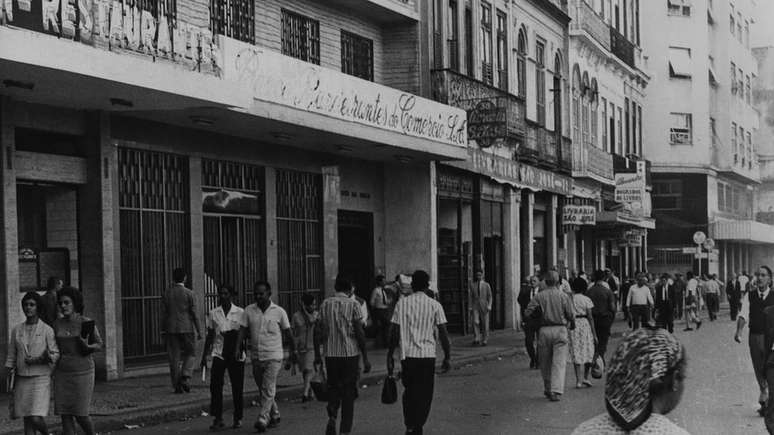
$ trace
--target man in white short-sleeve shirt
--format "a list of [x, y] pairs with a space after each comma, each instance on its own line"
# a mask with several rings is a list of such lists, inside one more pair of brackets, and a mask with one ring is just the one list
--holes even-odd
[[277, 377], [282, 366], [284, 354], [283, 349], [283, 339], [289, 344], [291, 360], [295, 360], [295, 351], [288, 316], [284, 309], [275, 304], [271, 300], [271, 287], [267, 282], [259, 281], [254, 286], [255, 303], [245, 308], [245, 316], [247, 327], [254, 378], [260, 392], [259, 403], [259, 415], [254, 427], [260, 432], [264, 432], [267, 428], [278, 426], [280, 419], [280, 414], [275, 399]]
[[402, 381], [405, 387], [404, 398], [404, 420], [407, 433], [422, 433], [424, 425], [428, 418], [433, 396], [436, 355], [436, 347], [435, 328], [438, 328], [439, 336], [444, 353], [442, 368], [444, 372], [450, 370], [450, 342], [446, 326], [447, 320], [441, 304], [426, 294], [429, 284], [429, 275], [423, 271], [416, 271], [412, 276], [411, 286], [413, 293], [403, 295], [397, 302], [392, 320], [392, 333], [387, 358], [388, 373], [392, 374], [394, 367], [393, 355], [396, 348], [400, 345], [401, 353]]

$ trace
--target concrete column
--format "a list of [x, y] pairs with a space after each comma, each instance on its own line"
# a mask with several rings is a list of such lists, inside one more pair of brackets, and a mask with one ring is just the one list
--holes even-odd
[[[204, 331], [204, 322], [207, 312], [204, 291], [205, 286], [204, 259], [204, 235], [202, 201], [202, 167], [201, 158], [196, 156], [192, 156], [188, 158], [189, 170], [189, 202], [190, 224], [191, 267], [190, 274], [191, 288], [194, 289], [195, 302], [199, 312], [199, 318], [201, 323], [202, 331]], [[200, 343], [202, 352], [204, 343]]]
[[390, 206], [385, 208], [385, 265], [388, 277], [400, 272], [409, 272], [419, 269], [427, 271], [434, 285], [438, 283], [437, 260], [437, 241], [435, 179], [435, 164], [426, 163], [417, 165], [396, 164], [384, 164], [385, 179], [390, 181], [384, 184], [384, 202]]
[[621, 250], [623, 254], [623, 265], [622, 274], [627, 277], [631, 277], [630, 268], [630, 249], [627, 245], [621, 249]]
[[[15, 133], [12, 117], [14, 108], [13, 103], [9, 98], [0, 95], [0, 175], [2, 179], [2, 189], [0, 195], [3, 224], [0, 233], [0, 242], [4, 248], [0, 257], [0, 274], [2, 278], [2, 287], [5, 292], [4, 296], [0, 299], [0, 318], [5, 319], [0, 322], [0, 360], [4, 361], [6, 356], [7, 342], [11, 328], [23, 320], [23, 315], [20, 308], [21, 294], [19, 290], [18, 249], [18, 230], [16, 196], [16, 179], [13, 161], [15, 150]], [[4, 388], [6, 382], [2, 382], [0, 388]]]
[[80, 255], [79, 260], [81, 275], [80, 285], [84, 297], [85, 311], [88, 316], [94, 318], [106, 344], [103, 351], [94, 355], [97, 377], [101, 379], [116, 379], [121, 371], [123, 349], [122, 344], [123, 330], [119, 328], [121, 308], [120, 293], [117, 289], [116, 263], [120, 263], [120, 257], [116, 256], [116, 251], [114, 234], [117, 230], [114, 210], [118, 209], [117, 153], [111, 142], [110, 115], [105, 112], [94, 112], [86, 114], [89, 128], [84, 147], [87, 164], [87, 183], [78, 189], [78, 215]]
[[520, 322], [520, 311], [517, 299], [521, 288], [522, 276], [520, 260], [521, 245], [520, 232], [520, 219], [521, 191], [508, 189], [508, 201], [505, 205], [504, 228], [504, 249], [505, 301], [505, 329], [518, 329]]
[[322, 168], [323, 186], [323, 226], [324, 274], [324, 294], [326, 297], [334, 294], [334, 285], [335, 278], [338, 273], [338, 211], [341, 205], [340, 186], [340, 175], [338, 166], [328, 166]]
[[526, 214], [524, 233], [524, 237], [522, 241], [522, 253], [526, 270], [524, 271], [525, 275], [530, 275], [534, 273], [534, 246], [533, 242], [534, 238], [534, 210], [535, 198], [533, 192], [528, 192], [525, 212]]
[[547, 215], [548, 223], [546, 230], [546, 236], [548, 240], [548, 267], [556, 266], [558, 258], [557, 233], [556, 217], [558, 206], [558, 195], [552, 194], [550, 198], [549, 205], [546, 215]]
[[[274, 289], [278, 289], [278, 257], [277, 224], [276, 213], [277, 209], [276, 186], [276, 168], [267, 167], [265, 170], [265, 200], [266, 208], [265, 212], [266, 224], [266, 277], [268, 282]], [[324, 290], [332, 286], [331, 282], [328, 278], [328, 271], [326, 268], [325, 274]], [[277, 302], [278, 292], [273, 292], [272, 296], [275, 302]], [[338, 247], [338, 243], [336, 243], [336, 248]]]
[[648, 232], [646, 231], [644, 236], [643, 237], [642, 256], [643, 270], [647, 270], [648, 268], [647, 260], [648, 250]]
[[563, 232], [562, 237], [562, 241], [564, 254], [562, 260], [564, 263], [566, 267], [571, 267], [571, 265], [569, 259], [569, 254], [570, 248], [568, 244], [568, 234]]
[[606, 244], [604, 240], [597, 240], [598, 245], [599, 247], [598, 251], [599, 259], [599, 263], [598, 269], [603, 270], [607, 267], [606, 262], [606, 257], [607, 253]]

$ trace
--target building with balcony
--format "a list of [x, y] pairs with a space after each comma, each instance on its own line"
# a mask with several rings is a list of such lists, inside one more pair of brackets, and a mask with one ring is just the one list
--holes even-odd
[[432, 0], [427, 39], [433, 56], [428, 60], [431, 67], [432, 99], [464, 110], [468, 113], [469, 158], [463, 162], [447, 162], [439, 165], [436, 173], [438, 268], [440, 297], [452, 329], [463, 330], [469, 327], [466, 316], [468, 284], [474, 269], [482, 269], [493, 289], [494, 301], [491, 321], [494, 328], [515, 327], [519, 324], [517, 298], [521, 282], [537, 270], [545, 271], [547, 267], [566, 265], [566, 240], [559, 222], [561, 205], [572, 194], [571, 153], [568, 118], [568, 17], [566, 2], [550, 0], [515, 2], [504, 0]]
[[644, 112], [644, 154], [653, 164], [653, 210], [658, 229], [649, 246], [649, 269], [654, 272], [695, 270], [700, 268], [692, 254], [682, 254], [682, 248], [695, 247], [691, 236], [697, 231], [702, 231], [715, 240], [715, 249], [702, 261], [701, 270], [716, 273], [725, 280], [735, 272], [750, 268], [751, 247], [769, 242], [758, 237], [756, 232], [731, 230], [735, 228], [758, 228], [740, 224], [753, 219], [753, 201], [760, 179], [755, 140], [759, 116], [752, 97], [752, 84], [758, 75], [758, 65], [750, 47], [750, 33], [755, 17], [754, 2], [750, 0], [727, 1], [709, 0], [692, 1], [670, 0], [665, 4], [661, 2], [642, 2], [643, 26], [660, 30], [643, 33], [643, 47], [649, 55], [649, 71], [651, 75]]
[[299, 0], [255, 2], [238, 0], [161, 0], [140, 2], [81, 2], [58, 13], [58, 3], [3, 2], [0, 10], [0, 130], [3, 218], [0, 265], [3, 280], [0, 355], [11, 327], [23, 319], [19, 304], [24, 291], [40, 290], [51, 275], [83, 290], [87, 313], [104, 332], [105, 351], [96, 355], [99, 377], [114, 378], [136, 373], [136, 368], [157, 362], [164, 349], [160, 333], [160, 298], [177, 266], [188, 270], [201, 315], [216, 303], [217, 286], [230, 284], [240, 292], [240, 304], [251, 303], [253, 282], [264, 279], [272, 283], [274, 300], [292, 314], [304, 292], [331, 295], [334, 277], [340, 272], [352, 276], [359, 296], [368, 298], [375, 273], [389, 276], [426, 268], [437, 283], [435, 161], [468, 159], [466, 111], [419, 96], [425, 91], [421, 33], [421, 0]]
[[[649, 211], [650, 163], [643, 160], [643, 110], [649, 77], [643, 53], [639, 0], [570, 0], [569, 8], [572, 21], [570, 25], [571, 111], [570, 123], [573, 146], [573, 173], [577, 195], [571, 202], [576, 206], [594, 208], [598, 215], [594, 226], [587, 225], [575, 226], [575, 230], [568, 233], [577, 255], [570, 259], [570, 265], [579, 271], [608, 267], [628, 277], [638, 270], [644, 270], [648, 230], [655, 228]], [[633, 173], [639, 186], [631, 185]], [[616, 180], [630, 184], [616, 187]], [[624, 191], [637, 194], [623, 196]]]

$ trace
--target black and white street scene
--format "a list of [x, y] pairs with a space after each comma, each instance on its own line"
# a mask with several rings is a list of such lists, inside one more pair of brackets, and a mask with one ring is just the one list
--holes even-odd
[[0, 0], [0, 435], [411, 434], [458, 435], [774, 435], [774, 0]]

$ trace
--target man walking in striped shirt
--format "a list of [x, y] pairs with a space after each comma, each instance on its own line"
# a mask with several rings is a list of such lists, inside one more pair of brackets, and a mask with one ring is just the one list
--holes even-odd
[[433, 396], [436, 354], [436, 341], [434, 330], [437, 326], [444, 355], [442, 369], [445, 374], [450, 368], [450, 342], [446, 327], [447, 321], [441, 304], [426, 294], [429, 284], [429, 275], [422, 270], [414, 272], [411, 285], [413, 293], [403, 296], [396, 305], [392, 320], [391, 339], [387, 357], [388, 374], [392, 374], [394, 367], [393, 353], [399, 345], [401, 352], [402, 381], [404, 386], [403, 409], [406, 434], [422, 434], [430, 411]]
[[329, 396], [327, 408], [329, 419], [326, 429], [326, 435], [336, 435], [336, 420], [341, 407], [341, 417], [340, 434], [347, 434], [351, 433], [354, 413], [354, 402], [358, 395], [359, 358], [362, 354], [364, 374], [370, 372], [371, 366], [367, 356], [362, 312], [359, 304], [351, 298], [353, 288], [350, 280], [339, 276], [335, 283], [336, 294], [324, 300], [320, 308], [320, 316], [314, 336], [315, 350], [315, 364], [321, 363], [320, 344], [324, 346], [327, 375], [328, 392]]

